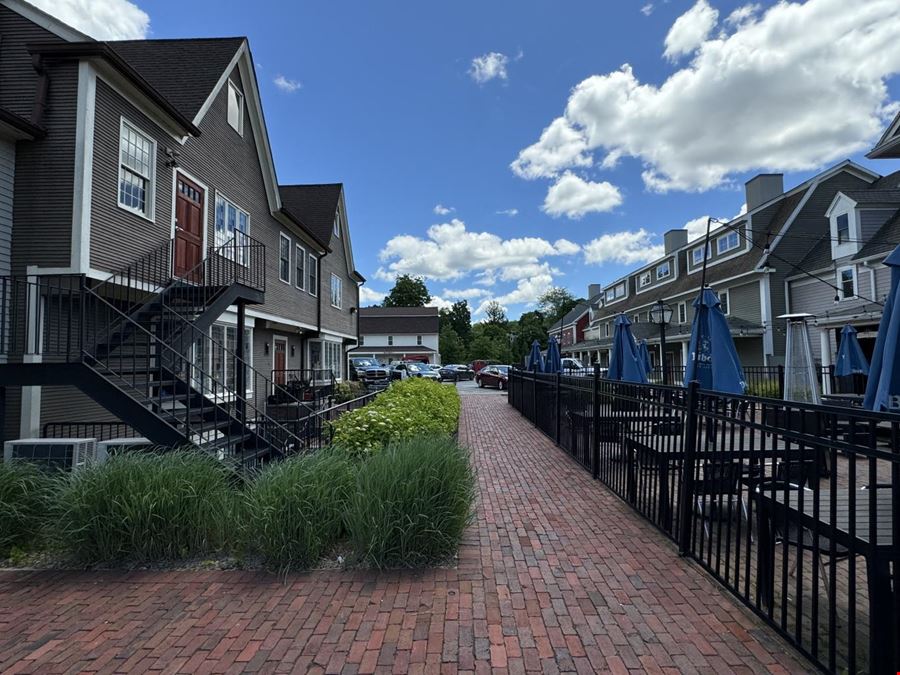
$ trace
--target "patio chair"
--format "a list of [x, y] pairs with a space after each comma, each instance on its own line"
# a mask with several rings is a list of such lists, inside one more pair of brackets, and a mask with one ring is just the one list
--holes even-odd
[[743, 468], [742, 461], [709, 461], [704, 464], [702, 470], [702, 477], [695, 483], [695, 513], [700, 514], [703, 524], [706, 537], [710, 536], [709, 522], [715, 517], [721, 518], [724, 514], [733, 519], [735, 507], [738, 503], [741, 508], [738, 513], [743, 516], [745, 520], [749, 520], [746, 504], [741, 492], [740, 483]]

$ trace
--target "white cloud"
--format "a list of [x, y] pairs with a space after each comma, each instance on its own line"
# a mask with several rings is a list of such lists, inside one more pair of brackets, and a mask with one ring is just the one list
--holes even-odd
[[[684, 225], [684, 229], [688, 231], [688, 241], [692, 241], [701, 237], [705, 237], [707, 230], [708, 215], [704, 215], [691, 220]], [[714, 231], [722, 225], [718, 222], [713, 221], [710, 225], [710, 232]], [[720, 218], [716, 220], [727, 220]]]
[[433, 212], [437, 215], [446, 215], [456, 210], [454, 208], [445, 206], [439, 203], [433, 208]]
[[514, 173], [523, 178], [529, 179], [553, 177], [563, 168], [591, 166], [593, 161], [589, 154], [586, 140], [583, 134], [571, 126], [565, 118], [556, 118], [542, 133], [537, 143], [521, 151], [516, 159], [510, 165]]
[[559, 239], [554, 243], [554, 247], [560, 255], [573, 255], [578, 253], [581, 249], [580, 245], [565, 239]]
[[439, 280], [457, 279], [469, 273], [494, 273], [507, 268], [540, 262], [540, 258], [563, 255], [553, 244], [543, 238], [529, 237], [504, 239], [492, 233], [468, 231], [464, 222], [453, 218], [449, 223], [437, 224], [427, 229], [427, 239], [409, 235], [399, 235], [390, 239], [380, 253], [380, 259], [388, 265], [375, 272], [377, 277], [392, 281], [399, 273]]
[[600, 264], [611, 262], [629, 265], [648, 262], [662, 256], [665, 250], [662, 245], [653, 243], [651, 234], [642, 228], [636, 231], [624, 231], [610, 234], [606, 234], [594, 239], [583, 246], [584, 260], [586, 264]]
[[507, 66], [509, 61], [508, 56], [498, 52], [490, 52], [483, 55], [473, 58], [469, 72], [470, 75], [475, 82], [482, 84], [494, 79], [508, 80]]
[[29, 0], [33, 5], [80, 31], [96, 39], [107, 40], [143, 39], [148, 35], [150, 20], [149, 15], [135, 4], [126, 0]]
[[654, 9], [653, 3], [648, 3], [642, 6], [640, 10], [642, 14], [646, 16], [650, 16]]
[[287, 78], [283, 75], [279, 74], [273, 81], [276, 86], [282, 91], [286, 93], [292, 93], [300, 89], [302, 85], [299, 81]]
[[437, 307], [440, 309], [450, 309], [454, 303], [437, 295], [432, 295], [430, 301], [425, 306], [432, 307]]
[[553, 277], [549, 273], [518, 280], [515, 288], [505, 294], [494, 296], [483, 301], [474, 312], [475, 316], [483, 314], [489, 302], [497, 301], [505, 308], [512, 304], [523, 304], [527, 307], [536, 305], [539, 297], [553, 286]]
[[740, 26], [758, 13], [761, 8], [760, 4], [748, 4], [734, 10], [725, 20], [726, 23], [733, 26]]
[[622, 197], [617, 187], [606, 181], [598, 182], [587, 181], [570, 172], [565, 172], [549, 189], [545, 198], [542, 210], [554, 217], [565, 215], [570, 218], [580, 218], [588, 213], [609, 211], [622, 204]]
[[692, 8], [676, 19], [665, 39], [665, 49], [664, 56], [671, 61], [675, 61], [680, 57], [694, 52], [704, 43], [715, 26], [718, 19], [718, 11], [709, 5], [706, 0], [699, 0]]
[[387, 294], [384, 292], [377, 291], [366, 286], [361, 286], [359, 290], [359, 300], [361, 305], [366, 305], [379, 303], [383, 301]]
[[[534, 145], [522, 150], [512, 165], [513, 172], [525, 178], [555, 177], [566, 169], [592, 165], [594, 152], [605, 158], [634, 157], [644, 164], [643, 181], [650, 190], [707, 190], [727, 182], [737, 174], [753, 171], [801, 171], [813, 169], [871, 146], [883, 128], [891, 108], [886, 81], [900, 71], [900, 4], [894, 0], [868, 0], [864, 3], [849, 3], [844, 0], [809, 0], [805, 3], [779, 2], [764, 12], [742, 12], [692, 48], [685, 32], [677, 41], [670, 30], [666, 49], [671, 55], [693, 49], [692, 61], [660, 84], [641, 82], [627, 63], [616, 71], [587, 78], [572, 90], [563, 116], [551, 122]], [[701, 2], [690, 12], [711, 16]]]
[[486, 289], [480, 288], [452, 289], [444, 288], [441, 296], [449, 300], [473, 300], [485, 297], [491, 294]]
[[511, 209], [498, 210], [495, 214], [501, 215], [505, 215], [511, 217], [517, 216], [519, 212], [517, 208], [509, 208]]

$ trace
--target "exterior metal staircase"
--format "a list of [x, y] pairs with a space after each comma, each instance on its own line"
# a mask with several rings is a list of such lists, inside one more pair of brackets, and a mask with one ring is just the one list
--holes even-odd
[[[249, 365], [243, 354], [236, 353], [237, 346], [212, 339], [211, 326], [230, 305], [262, 303], [265, 291], [265, 247], [243, 234], [222, 246], [210, 250], [199, 266], [176, 279], [170, 273], [174, 242], [168, 242], [93, 287], [83, 275], [58, 278], [0, 278], [0, 384], [73, 384], [155, 443], [168, 447], [194, 445], [226, 458], [251, 462], [301, 451], [306, 445], [302, 421], [313, 412], [311, 407]], [[269, 397], [298, 407], [292, 422], [273, 419], [266, 410]]]

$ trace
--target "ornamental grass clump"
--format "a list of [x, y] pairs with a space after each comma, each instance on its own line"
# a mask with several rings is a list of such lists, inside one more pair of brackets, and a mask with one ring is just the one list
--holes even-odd
[[126, 559], [137, 562], [166, 561], [222, 551], [228, 544], [239, 518], [233, 472], [228, 466], [214, 457], [198, 451], [179, 451], [159, 453], [125, 453], [111, 457], [105, 463], [85, 467], [66, 476], [58, 493], [55, 535], [61, 547], [83, 562], [100, 562]]
[[460, 412], [460, 399], [455, 387], [449, 387], [424, 379], [417, 378], [395, 383], [367, 406], [342, 414], [334, 424], [334, 445], [357, 457], [373, 454], [389, 443], [419, 436], [450, 436], [456, 431]]
[[53, 479], [33, 464], [23, 461], [7, 461], [0, 463], [0, 557], [6, 557], [15, 549], [27, 549], [32, 547], [40, 537], [42, 528], [47, 518], [53, 492]]
[[447, 436], [423, 437], [391, 443], [367, 460], [357, 474], [356, 491], [348, 505], [347, 528], [351, 547], [360, 562], [379, 567], [409, 567], [444, 561], [456, 553], [464, 531], [472, 516], [475, 490], [475, 479], [468, 452]]
[[355, 486], [356, 473], [354, 465], [345, 453], [326, 450], [317, 454], [291, 458], [268, 466], [252, 481], [245, 498], [246, 527], [245, 548], [262, 555], [267, 565], [283, 570], [310, 566], [324, 556], [344, 534], [343, 514]]

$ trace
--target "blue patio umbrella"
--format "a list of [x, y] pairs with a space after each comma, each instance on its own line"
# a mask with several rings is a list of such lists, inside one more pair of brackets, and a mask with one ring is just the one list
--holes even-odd
[[883, 262], [891, 268], [891, 280], [889, 292], [884, 306], [869, 371], [869, 375], [863, 405], [867, 409], [877, 411], [886, 410], [897, 411], [900, 394], [900, 359], [897, 354], [900, 347], [900, 308], [897, 295], [900, 284], [900, 245]]
[[558, 342], [555, 336], [550, 338], [546, 358], [544, 362], [544, 372], [549, 373], [557, 373], [562, 371], [562, 362]]
[[869, 371], [869, 365], [857, 338], [857, 330], [848, 324], [842, 329], [840, 346], [837, 353], [834, 372], [836, 376], [867, 375]]
[[646, 340], [641, 340], [638, 344], [641, 359], [648, 377], [652, 372], [653, 368], [649, 350]]
[[638, 348], [630, 328], [631, 323], [623, 313], [615, 318], [613, 341], [607, 378], [612, 380], [647, 383], [647, 373]]
[[544, 362], [539, 341], [534, 339], [526, 364], [526, 370], [536, 372], [543, 372], [544, 368]]
[[722, 312], [719, 299], [709, 287], [703, 289], [693, 303], [695, 310], [684, 382], [685, 387], [693, 380], [698, 381], [702, 389], [742, 395], [746, 388], [746, 382], [726, 318]]

